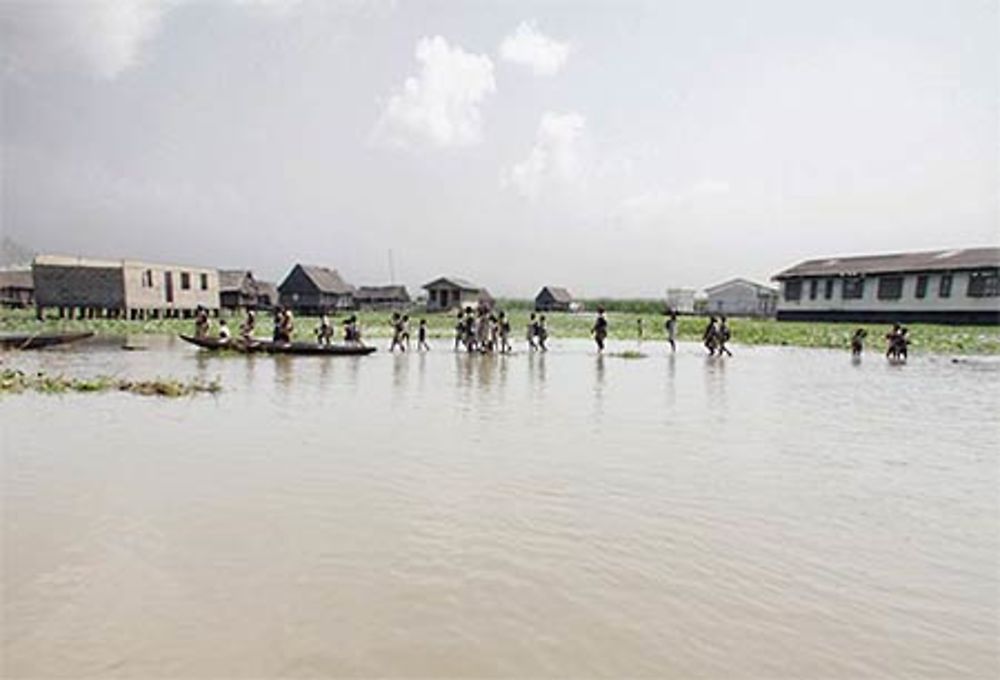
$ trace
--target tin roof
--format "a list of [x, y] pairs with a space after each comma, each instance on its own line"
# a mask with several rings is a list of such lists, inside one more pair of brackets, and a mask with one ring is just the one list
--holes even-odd
[[975, 248], [899, 253], [876, 255], [822, 258], [804, 261], [780, 272], [772, 277], [775, 281], [787, 278], [817, 276], [836, 276], [901, 272], [970, 269], [1000, 266], [1000, 246]]
[[556, 302], [565, 303], [571, 303], [573, 300], [572, 296], [566, 288], [551, 286], [544, 286], [536, 297], [536, 298], [547, 290], [552, 299]]

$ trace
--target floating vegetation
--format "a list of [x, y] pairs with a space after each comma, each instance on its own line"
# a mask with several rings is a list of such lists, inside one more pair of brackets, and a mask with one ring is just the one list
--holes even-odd
[[3, 369], [0, 373], [0, 394], [31, 391], [40, 393], [57, 394], [72, 392], [88, 393], [118, 391], [145, 396], [182, 397], [202, 393], [215, 394], [223, 390], [219, 379], [207, 381], [199, 378], [191, 381], [183, 381], [175, 379], [130, 380], [104, 376], [99, 376], [92, 378], [77, 378], [60, 375], [53, 376], [40, 372], [32, 374], [15, 369]]
[[608, 356], [625, 359], [640, 359], [647, 358], [648, 355], [642, 352], [635, 350], [623, 350], [625, 351], [610, 353]]

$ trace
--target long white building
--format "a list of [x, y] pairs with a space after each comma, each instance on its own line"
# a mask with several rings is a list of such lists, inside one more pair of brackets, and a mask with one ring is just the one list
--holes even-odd
[[773, 277], [781, 286], [777, 315], [778, 320], [885, 322], [918, 322], [968, 324], [1000, 324], [1000, 247], [977, 248], [850, 257], [837, 257], [809, 260], [784, 270]]

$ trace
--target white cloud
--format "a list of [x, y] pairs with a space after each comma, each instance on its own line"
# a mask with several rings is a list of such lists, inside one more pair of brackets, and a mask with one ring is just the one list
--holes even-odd
[[478, 143], [482, 136], [482, 118], [481, 107], [487, 97], [496, 91], [493, 62], [488, 56], [468, 53], [459, 46], [452, 46], [441, 36], [420, 38], [414, 52], [420, 69], [416, 75], [407, 78], [400, 91], [390, 97], [373, 132], [373, 140], [395, 146], [409, 146], [415, 141], [442, 147], [468, 146]]
[[[33, 2], [15, 2], [0, 0], [0, 66], [4, 74], [28, 74], [50, 71], [86, 72], [110, 81], [140, 63], [144, 46], [156, 36], [167, 12], [192, 0], [37, 0]], [[230, 4], [263, 16], [284, 17], [300, 4], [301, 0], [227, 0]]]
[[534, 21], [523, 21], [513, 33], [505, 37], [500, 46], [500, 57], [507, 61], [531, 68], [537, 76], [552, 76], [559, 72], [565, 64], [570, 54], [570, 43], [556, 41], [541, 32]]
[[708, 198], [720, 197], [731, 192], [731, 185], [727, 182], [714, 179], [704, 179], [686, 187], [671, 189], [660, 187], [630, 195], [620, 201], [616, 217], [627, 222], [642, 222], [666, 218], [673, 214], [709, 204]]
[[527, 158], [511, 167], [503, 176], [503, 184], [514, 188], [523, 195], [530, 198], [537, 197], [544, 188], [551, 186], [565, 186], [573, 184], [582, 179], [584, 170], [580, 147], [585, 127], [585, 118], [577, 113], [560, 114], [546, 111], [541, 118], [536, 136], [536, 141]]
[[88, 2], [57, 2], [42, 0], [35, 3], [0, 2], [0, 41], [3, 45], [3, 68], [5, 73], [53, 70], [83, 70], [105, 79], [112, 79], [138, 62], [142, 47], [158, 30], [164, 10], [164, 4], [141, 0], [92, 0]]

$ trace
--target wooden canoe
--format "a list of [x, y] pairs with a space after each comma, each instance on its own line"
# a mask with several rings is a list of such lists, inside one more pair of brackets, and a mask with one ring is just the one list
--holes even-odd
[[79, 341], [93, 336], [94, 332], [73, 332], [69, 333], [0, 334], [0, 346], [4, 349], [39, 349]]
[[376, 351], [375, 347], [360, 345], [324, 345], [306, 342], [297, 342], [283, 343], [266, 340], [256, 340], [248, 344], [239, 338], [233, 338], [227, 341], [216, 338], [202, 338], [180, 334], [181, 339], [207, 350], [218, 350], [233, 351], [245, 353], [257, 353], [326, 356], [361, 356], [370, 354]]

